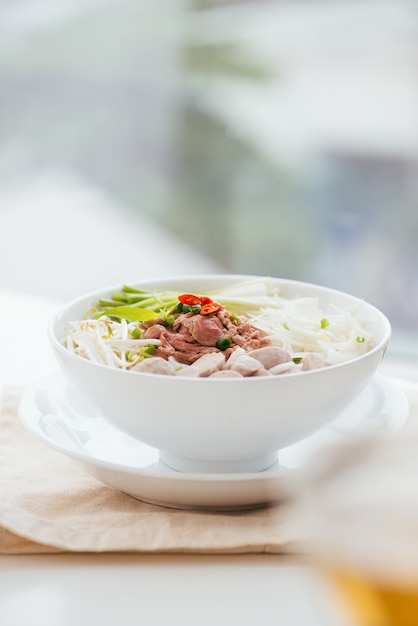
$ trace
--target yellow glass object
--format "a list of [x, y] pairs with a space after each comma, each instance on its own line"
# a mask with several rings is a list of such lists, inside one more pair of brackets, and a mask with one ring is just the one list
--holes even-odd
[[418, 626], [418, 424], [397, 434], [378, 438], [366, 437], [330, 449], [313, 459], [305, 474], [302, 486], [300, 515], [304, 516], [312, 541], [317, 566], [324, 573], [341, 615], [349, 617], [352, 626]]
[[347, 612], [351, 614], [355, 622], [360, 626], [418, 626], [418, 585], [416, 589], [391, 587], [359, 574], [340, 570], [330, 573], [330, 581], [341, 600], [341, 604]]

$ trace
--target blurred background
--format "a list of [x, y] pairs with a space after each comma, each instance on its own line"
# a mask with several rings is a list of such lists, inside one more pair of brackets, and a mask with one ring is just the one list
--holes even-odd
[[418, 8], [416, 0], [217, 0], [0, 0], [0, 287], [63, 299], [75, 297], [87, 290], [164, 274], [214, 272], [260, 273], [316, 282], [353, 293], [383, 309], [395, 328], [390, 354], [418, 362]]

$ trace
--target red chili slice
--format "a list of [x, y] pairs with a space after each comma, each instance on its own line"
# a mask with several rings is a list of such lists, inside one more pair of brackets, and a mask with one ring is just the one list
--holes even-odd
[[200, 312], [201, 315], [209, 315], [217, 312], [221, 310], [221, 305], [215, 302], [211, 302], [201, 307]]
[[197, 296], [193, 294], [183, 294], [179, 296], [178, 295], [178, 299], [182, 304], [191, 305], [201, 304], [201, 299]]
[[212, 299], [206, 296], [202, 296], [201, 295], [200, 300], [201, 305], [204, 305], [209, 304], [213, 302]]

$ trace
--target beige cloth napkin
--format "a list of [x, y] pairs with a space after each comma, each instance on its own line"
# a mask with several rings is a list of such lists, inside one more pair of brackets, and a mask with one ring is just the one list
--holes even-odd
[[[30, 434], [21, 423], [18, 414], [18, 405], [22, 390], [16, 387], [5, 387], [0, 407], [0, 554], [27, 554], [61, 552], [164, 552], [199, 553], [301, 553], [304, 549], [304, 531], [299, 527], [289, 504], [283, 503], [261, 509], [235, 512], [223, 512], [180, 510], [165, 508], [138, 501], [95, 480], [74, 460], [49, 448]], [[418, 420], [418, 383], [396, 380], [407, 396], [411, 409], [411, 418]], [[410, 418], [409, 427], [416, 420]]]
[[297, 551], [298, 531], [288, 514], [288, 506], [284, 504], [255, 510], [232, 512], [213, 512], [169, 509], [138, 501], [105, 485], [93, 478], [74, 460], [51, 449], [33, 437], [22, 424], [18, 416], [18, 405], [22, 390], [11, 386], [4, 388], [0, 409], [0, 554], [29, 554], [59, 552], [160, 552], [205, 553], [254, 553], [259, 552], [280, 553]]

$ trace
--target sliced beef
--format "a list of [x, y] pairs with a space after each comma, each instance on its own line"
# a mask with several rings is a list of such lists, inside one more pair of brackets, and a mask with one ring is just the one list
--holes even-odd
[[144, 330], [141, 335], [141, 339], [148, 339], [152, 338], [159, 339], [161, 334], [161, 333], [166, 331], [166, 327], [160, 323], [155, 323]]
[[181, 334], [185, 333], [189, 336], [191, 336], [194, 341], [204, 346], [215, 346], [218, 339], [225, 334], [224, 328], [220, 319], [216, 316], [193, 315], [187, 314], [178, 317], [173, 326], [173, 330], [177, 330]]
[[250, 349], [256, 349], [264, 346], [269, 345], [270, 341], [264, 332], [251, 325], [250, 321], [246, 318], [234, 319], [227, 310], [223, 308], [216, 315], [224, 330], [223, 334], [230, 337], [235, 344], [243, 347], [246, 351]]
[[[258, 329], [254, 328], [248, 320], [244, 318], [237, 320], [222, 307], [217, 313], [210, 315], [204, 315], [189, 313], [180, 313], [175, 316], [174, 323], [170, 326], [160, 318], [139, 325], [142, 331], [141, 339], [159, 339], [162, 343], [154, 350], [154, 356], [167, 359], [171, 357], [183, 364], [191, 365], [201, 357], [212, 352], [220, 353], [228, 360], [235, 350], [241, 350], [245, 352], [261, 348], [269, 344], [267, 337]], [[222, 337], [231, 337], [232, 345], [224, 351], [217, 348], [216, 343]]]
[[172, 357], [182, 364], [191, 364], [205, 354], [219, 351], [216, 347], [203, 346], [197, 343], [192, 343], [184, 338], [181, 333], [175, 333], [165, 330], [165, 332], [160, 334], [161, 345], [156, 348], [153, 354], [165, 358]]

